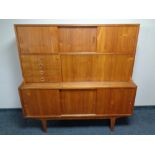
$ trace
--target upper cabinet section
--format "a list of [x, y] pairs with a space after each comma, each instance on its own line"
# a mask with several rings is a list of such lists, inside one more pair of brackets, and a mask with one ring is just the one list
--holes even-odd
[[127, 26], [121, 25], [114, 25], [116, 26], [110, 25], [112, 26], [104, 26], [98, 27], [97, 42], [97, 52], [110, 53], [130, 54], [134, 54], [136, 50], [137, 40], [139, 28], [139, 25], [125, 25]]
[[59, 30], [59, 46], [60, 52], [96, 52], [96, 41], [97, 27], [60, 27]]
[[96, 53], [101, 54], [99, 53], [128, 54], [135, 54], [137, 42], [139, 28], [139, 24], [104, 24], [102, 25], [16, 25], [16, 30], [18, 45], [20, 52], [24, 54], [47, 53], [73, 53], [78, 52], [80, 53], [85, 52]]
[[18, 38], [17, 37], [19, 46], [18, 44], [21, 53], [53, 53], [58, 52], [58, 28], [56, 27], [47, 26], [49, 27], [43, 26], [18, 26], [16, 27], [16, 31]]

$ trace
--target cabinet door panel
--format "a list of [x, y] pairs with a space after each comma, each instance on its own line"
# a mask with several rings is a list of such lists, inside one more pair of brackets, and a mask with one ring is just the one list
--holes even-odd
[[91, 52], [95, 52], [96, 50], [96, 27], [60, 27], [59, 30], [59, 41], [60, 52]]
[[60, 56], [58, 55], [23, 55], [22, 54], [21, 59], [23, 74], [25, 82], [57, 82], [61, 81], [61, 71], [60, 60]]
[[34, 89], [28, 90], [30, 89], [23, 89], [25, 90], [21, 90], [22, 99], [23, 105], [24, 110], [26, 114], [26, 116], [45, 116], [56, 115], [60, 115], [60, 100], [59, 91], [57, 90], [38, 90]]
[[32, 27], [26, 26], [28, 27], [21, 26], [23, 27], [17, 27], [17, 33], [18, 37], [19, 45], [21, 52], [22, 53], [47, 53], [58, 52], [58, 31], [57, 27]]
[[61, 56], [62, 64], [62, 73], [63, 81], [65, 82], [76, 81], [74, 82], [79, 81], [91, 81], [92, 79], [92, 73], [93, 57], [89, 55], [63, 55]]
[[106, 88], [104, 89], [97, 89], [97, 97], [96, 110], [96, 114], [108, 114], [112, 111], [112, 107], [110, 105], [109, 107], [111, 100], [111, 89]]
[[61, 93], [61, 100], [62, 110], [62, 114], [94, 114], [95, 112], [96, 93], [96, 91], [94, 90], [62, 90]]
[[133, 109], [134, 104], [134, 100], [136, 91], [136, 89], [130, 88], [115, 88], [111, 89], [98, 89], [97, 92], [97, 98], [96, 113], [99, 114], [106, 114], [110, 115], [111, 114], [115, 115], [124, 114], [131, 114]]
[[112, 62], [112, 68], [111, 81], [128, 81], [130, 80], [132, 76], [132, 72], [134, 61], [134, 57], [133, 57], [129, 55], [115, 55], [114, 57], [113, 55]]
[[92, 73], [92, 77], [93, 81], [126, 81], [130, 80], [130, 79], [132, 75], [131, 73], [132, 73], [133, 62], [133, 57], [128, 55], [117, 55], [109, 54], [111, 55], [104, 54], [106, 55], [97, 55], [93, 57]]
[[113, 54], [108, 55], [104, 54], [106, 55], [98, 55], [94, 56], [92, 68], [92, 77], [93, 81], [126, 81], [130, 80], [133, 66], [133, 57], [128, 55], [111, 55]]
[[75, 81], [75, 82], [78, 81], [127, 81], [131, 79], [132, 73], [133, 64], [134, 60], [132, 56], [128, 55], [112, 55], [114, 54], [108, 55], [105, 54], [101, 55], [65, 55], [61, 56], [62, 64], [62, 72], [63, 80], [64, 82]]
[[103, 27], [99, 27], [98, 29], [97, 44], [97, 50], [98, 52], [113, 53], [128, 53], [130, 54], [135, 53], [137, 41], [138, 32], [139, 30], [139, 26], [107, 26]]

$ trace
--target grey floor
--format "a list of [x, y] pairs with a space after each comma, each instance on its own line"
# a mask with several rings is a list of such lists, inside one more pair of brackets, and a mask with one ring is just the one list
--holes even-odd
[[49, 132], [45, 133], [41, 130], [41, 125], [40, 121], [29, 119], [24, 119], [22, 115], [22, 113], [20, 109], [15, 109], [11, 110], [7, 109], [1, 109], [0, 112], [0, 134], [3, 135], [48, 135], [46, 134], [53, 135], [141, 135], [145, 134], [148, 135], [155, 134], [155, 107], [151, 106], [152, 107], [137, 107], [135, 108], [133, 116], [132, 116], [128, 118], [121, 118], [117, 120], [116, 126], [114, 131], [109, 130], [109, 120], [82, 120], [70, 121], [72, 120], [64, 121], [48, 121], [48, 131]]

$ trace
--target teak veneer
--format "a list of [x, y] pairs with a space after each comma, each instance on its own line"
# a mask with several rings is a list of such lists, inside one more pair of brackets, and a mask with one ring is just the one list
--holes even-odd
[[136, 94], [137, 86], [132, 80], [132, 75], [135, 57], [138, 36], [139, 28], [139, 24], [84, 24], [79, 24], [75, 25], [67, 24], [19, 24], [15, 26], [16, 36], [23, 78], [23, 81], [19, 88], [19, 93], [21, 100], [24, 116], [28, 118], [40, 119], [41, 120], [44, 131], [47, 131], [47, 120], [56, 119], [101, 119], [106, 118], [110, 119], [110, 125], [111, 129], [114, 129], [116, 119], [120, 117], [131, 116], [133, 112], [134, 102]]

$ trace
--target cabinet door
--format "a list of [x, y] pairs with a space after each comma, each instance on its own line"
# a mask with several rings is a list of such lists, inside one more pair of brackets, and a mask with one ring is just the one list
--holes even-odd
[[99, 27], [98, 29], [97, 44], [97, 50], [98, 52], [111, 53], [128, 53], [130, 54], [135, 53], [137, 41], [138, 34], [139, 28], [139, 26], [107, 26], [103, 27]]
[[95, 114], [95, 109], [96, 95], [96, 91], [94, 90], [62, 90], [61, 93], [61, 100], [62, 110], [62, 114]]
[[112, 54], [108, 55], [106, 54], [102, 54], [104, 55], [99, 55], [93, 56], [93, 65], [91, 66], [92, 76], [92, 80], [95, 81], [129, 81], [132, 75], [132, 71], [134, 60], [134, 58], [132, 56], [128, 55], [116, 55]]
[[71, 82], [75, 81], [73, 82], [80, 81], [92, 81], [92, 73], [93, 57], [90, 55], [63, 55], [61, 56], [62, 64], [62, 77], [64, 78], [62, 78], [64, 82], [68, 82], [73, 81]]
[[112, 57], [112, 70], [111, 79], [109, 80], [114, 81], [128, 81], [130, 80], [132, 76], [132, 72], [134, 63], [134, 57], [133, 57], [129, 55], [116, 55]]
[[57, 27], [44, 26], [36, 27], [38, 26], [33, 27], [29, 26], [21, 26], [17, 27], [17, 34], [19, 45], [19, 46], [21, 53], [49, 53], [58, 52], [58, 31]]
[[132, 75], [131, 73], [132, 73], [134, 59], [132, 56], [128, 55], [116, 55], [112, 54], [108, 55], [106, 54], [100, 55], [96, 55], [90, 54], [92, 55], [86, 55], [83, 54], [79, 55], [63, 55], [61, 56], [62, 64], [62, 78], [64, 82], [68, 82], [72, 81], [76, 82], [81, 81], [129, 81]]
[[113, 115], [130, 114], [131, 114], [133, 110], [134, 102], [135, 97], [136, 89], [130, 88], [116, 88], [110, 89], [106, 88], [108, 89], [98, 89], [97, 92], [97, 98], [96, 113], [98, 114]]
[[95, 27], [59, 27], [59, 41], [60, 52], [95, 52], [96, 50], [96, 34], [97, 28]]
[[23, 104], [22, 103], [26, 116], [36, 116], [40, 117], [43, 116], [60, 115], [60, 100], [59, 91], [57, 90], [46, 90], [28, 89], [19, 90], [21, 91], [21, 96]]
[[61, 71], [60, 60], [60, 56], [58, 55], [23, 55], [22, 54], [21, 59], [23, 74], [25, 82], [57, 82], [61, 81]]

